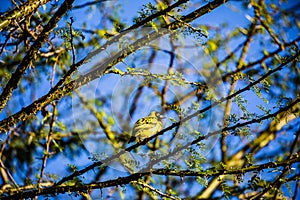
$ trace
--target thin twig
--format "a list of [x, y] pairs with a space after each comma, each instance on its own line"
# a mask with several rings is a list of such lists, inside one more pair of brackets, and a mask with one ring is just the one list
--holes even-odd
[[158, 194], [162, 197], [164, 197], [170, 199], [177, 200], [181, 198], [177, 197], [174, 197], [170, 195], [166, 194], [159, 190], [151, 186], [150, 185], [140, 181], [132, 181], [131, 183], [140, 185], [146, 188], [147, 188], [153, 192], [157, 193]]
[[53, 125], [54, 127], [55, 117], [56, 106], [55, 102], [53, 102], [52, 107], [52, 114], [50, 124], [49, 131], [48, 133], [46, 142], [45, 147], [45, 151], [43, 157], [42, 165], [40, 173], [40, 176], [37, 182], [38, 182], [38, 189], [42, 181], [44, 174], [45, 169], [46, 167], [47, 159], [49, 158], [50, 152], [50, 147], [52, 139]]
[[73, 28], [72, 26], [74, 22], [73, 17], [70, 17], [71, 22], [69, 23], [70, 35], [70, 41], [69, 41], [71, 45], [72, 57], [72, 65], [74, 65], [76, 60], [75, 53], [75, 48], [73, 42], [74, 41]]

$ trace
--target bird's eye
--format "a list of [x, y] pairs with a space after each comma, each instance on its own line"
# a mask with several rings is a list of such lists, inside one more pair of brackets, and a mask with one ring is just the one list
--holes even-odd
[[164, 115], [160, 114], [162, 113], [157, 112], [156, 115], [156, 117], [161, 119], [164, 118]]

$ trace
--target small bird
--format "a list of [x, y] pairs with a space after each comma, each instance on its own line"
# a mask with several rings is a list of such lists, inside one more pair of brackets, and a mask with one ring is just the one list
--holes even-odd
[[129, 143], [130, 143], [137, 140], [139, 142], [144, 139], [158, 132], [162, 129], [163, 125], [162, 123], [162, 119], [165, 118], [160, 112], [153, 111], [146, 117], [144, 117], [138, 120], [135, 124], [133, 128], [132, 135], [128, 142]]

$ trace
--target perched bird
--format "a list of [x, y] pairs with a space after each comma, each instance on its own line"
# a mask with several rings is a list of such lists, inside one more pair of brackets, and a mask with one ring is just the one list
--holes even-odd
[[144, 139], [153, 135], [161, 130], [163, 125], [161, 120], [165, 117], [159, 112], [153, 111], [146, 117], [144, 117], [138, 120], [135, 124], [133, 128], [132, 135], [128, 142], [129, 143], [130, 143], [136, 140], [139, 142]]

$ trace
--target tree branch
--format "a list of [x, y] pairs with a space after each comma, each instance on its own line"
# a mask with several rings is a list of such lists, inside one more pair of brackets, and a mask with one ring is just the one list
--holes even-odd
[[35, 42], [30, 48], [26, 55], [21, 62], [16, 70], [12, 75], [10, 79], [3, 90], [0, 96], [0, 113], [10, 98], [14, 89], [16, 89], [22, 77], [26, 70], [30, 65], [38, 51], [42, 46], [42, 45], [47, 39], [52, 30], [54, 29], [58, 22], [63, 16], [71, 7], [74, 0], [65, 0], [64, 2], [50, 20], [47, 25], [45, 25], [43, 30], [40, 34]]
[[184, 176], [216, 176], [224, 174], [241, 174], [254, 171], [260, 170], [288, 166], [300, 162], [300, 157], [297, 153], [291, 159], [283, 161], [272, 162], [264, 163], [266, 164], [255, 165], [247, 167], [235, 169], [219, 169], [213, 168], [201, 171], [180, 170], [176, 170], [160, 169], [146, 172], [138, 173], [133, 174], [128, 176], [106, 181], [95, 183], [70, 186], [59, 186], [37, 189], [32, 189], [28, 191], [23, 191], [13, 195], [7, 196], [2, 198], [3, 200], [16, 199], [27, 198], [31, 198], [35, 196], [39, 196], [48, 194], [61, 193], [82, 191], [94, 189], [105, 188], [114, 186], [118, 186], [128, 184], [133, 181], [135, 181], [144, 176], [153, 174], [166, 176], [167, 175], [183, 177]]

